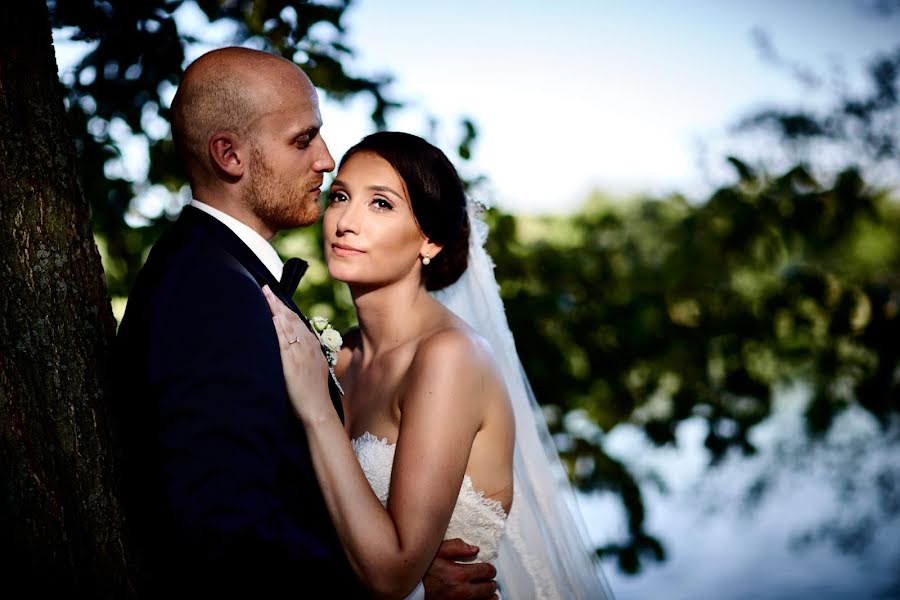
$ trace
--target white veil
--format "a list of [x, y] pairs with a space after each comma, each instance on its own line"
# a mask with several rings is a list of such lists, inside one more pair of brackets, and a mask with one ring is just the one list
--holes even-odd
[[432, 295], [463, 319], [491, 344], [511, 399], [516, 421], [516, 440], [514, 462], [514, 498], [496, 562], [498, 582], [503, 599], [511, 600], [546, 599], [611, 600], [613, 596], [593, 552], [588, 549], [587, 540], [574, 495], [517, 353], [494, 274], [494, 264], [483, 248], [489, 227], [480, 218], [480, 207], [470, 200], [467, 205], [470, 227], [468, 268], [456, 283]]

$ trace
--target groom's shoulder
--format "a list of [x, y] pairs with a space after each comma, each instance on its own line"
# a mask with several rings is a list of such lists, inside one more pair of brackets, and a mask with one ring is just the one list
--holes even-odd
[[148, 255], [147, 264], [151, 265], [155, 262], [162, 263], [186, 262], [190, 263], [223, 252], [224, 248], [200, 228], [191, 226], [180, 219], [166, 230], [153, 245]]
[[202, 235], [187, 235], [176, 226], [162, 235], [152, 248], [132, 290], [132, 295], [156, 297], [190, 290], [197, 293], [225, 290], [236, 287], [258, 288], [255, 279], [239, 261], [222, 245]]

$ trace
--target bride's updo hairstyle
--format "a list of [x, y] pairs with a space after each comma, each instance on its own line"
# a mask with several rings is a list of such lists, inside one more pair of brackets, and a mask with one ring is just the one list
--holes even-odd
[[367, 136], [347, 151], [341, 160], [340, 166], [344, 165], [351, 156], [361, 153], [372, 153], [387, 161], [401, 177], [410, 199], [413, 213], [420, 229], [429, 240], [443, 247], [437, 256], [431, 257], [430, 264], [422, 267], [422, 277], [427, 291], [440, 290], [456, 282], [467, 268], [469, 225], [466, 209], [466, 198], [463, 185], [455, 168], [442, 151], [418, 136], [400, 132], [378, 132]]

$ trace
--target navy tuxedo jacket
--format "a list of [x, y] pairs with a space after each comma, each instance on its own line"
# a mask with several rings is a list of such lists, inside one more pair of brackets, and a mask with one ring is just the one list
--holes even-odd
[[[291, 308], [297, 310], [290, 297], [248, 247], [221, 222], [189, 205], [169, 232], [155, 244], [131, 292], [116, 341], [114, 399], [121, 427], [124, 455], [122, 470], [128, 521], [139, 541], [148, 585], [155, 595], [170, 597], [178, 595], [262, 597], [277, 592], [303, 598], [318, 588], [337, 598], [365, 596], [342, 551], [315, 477], [303, 430], [287, 398], [275, 329], [261, 287], [267, 284]], [[340, 414], [340, 400], [332, 381], [332, 400]]]

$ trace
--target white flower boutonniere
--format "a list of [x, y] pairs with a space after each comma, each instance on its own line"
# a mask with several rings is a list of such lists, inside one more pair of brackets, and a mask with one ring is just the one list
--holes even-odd
[[329, 364], [332, 368], [336, 363], [338, 354], [341, 348], [343, 340], [339, 332], [333, 328], [326, 318], [319, 316], [315, 316], [310, 319], [314, 332], [317, 336], [325, 352]]
[[313, 331], [318, 338], [326, 356], [329, 367], [329, 373], [339, 392], [343, 395], [344, 392], [336, 376], [334, 369], [343, 341], [339, 332], [335, 330], [326, 318], [319, 316], [314, 316], [310, 318], [310, 323]]

